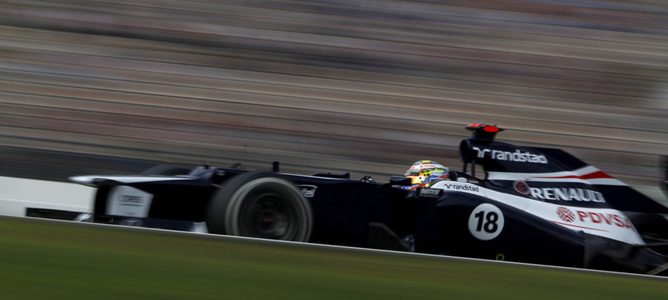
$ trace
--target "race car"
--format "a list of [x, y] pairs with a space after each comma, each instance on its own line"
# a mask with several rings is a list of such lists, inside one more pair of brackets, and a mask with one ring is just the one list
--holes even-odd
[[663, 215], [668, 209], [600, 170], [559, 149], [519, 146], [497, 141], [494, 136], [503, 130], [495, 125], [472, 124], [467, 127], [474, 135], [460, 143], [461, 171], [450, 170], [439, 165], [416, 185], [416, 168], [409, 169], [405, 176], [392, 176], [387, 183], [379, 183], [367, 176], [355, 181], [349, 174], [330, 174], [300, 175], [280, 172], [280, 164], [275, 161], [271, 171], [251, 171], [240, 168], [224, 168], [201, 166], [192, 169], [163, 164], [136, 176], [74, 176], [72, 181], [97, 188], [91, 220], [95, 222], [176, 229], [242, 236], [470, 257], [663, 275], [668, 267], [666, 252], [668, 225]]

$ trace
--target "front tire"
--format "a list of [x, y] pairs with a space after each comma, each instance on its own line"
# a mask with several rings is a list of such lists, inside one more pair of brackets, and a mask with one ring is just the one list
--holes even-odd
[[222, 234], [304, 242], [309, 240], [312, 228], [312, 214], [310, 205], [297, 188], [290, 182], [279, 177], [274, 173], [262, 172], [247, 172], [239, 175], [225, 183], [213, 197], [207, 213], [207, 225], [209, 232]]

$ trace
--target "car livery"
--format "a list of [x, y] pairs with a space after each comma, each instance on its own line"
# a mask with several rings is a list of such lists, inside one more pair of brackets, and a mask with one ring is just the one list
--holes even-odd
[[542, 201], [523, 196], [509, 194], [482, 187], [474, 184], [458, 182], [441, 181], [431, 187], [431, 189], [447, 191], [455, 191], [492, 199], [499, 203], [524, 211], [548, 221], [566, 228], [608, 238], [635, 245], [644, 245], [643, 240], [630, 221], [621, 211], [607, 208], [584, 208], [577, 206], [570, 206]]
[[487, 124], [472, 124], [467, 127], [474, 135], [460, 143], [459, 154], [464, 166], [461, 171], [450, 171], [427, 186], [407, 189], [413, 181], [405, 176], [392, 176], [388, 183], [379, 183], [367, 176], [355, 181], [347, 174], [324, 174], [306, 175], [282, 173], [277, 162], [270, 172], [200, 166], [193, 169], [171, 166], [159, 166], [136, 176], [118, 176], [100, 175], [71, 177], [72, 181], [97, 188], [92, 222], [178, 229], [223, 234], [438, 254], [653, 274], [664, 274], [667, 268], [668, 223], [662, 216], [668, 209], [600, 170], [559, 149], [519, 146], [496, 141], [494, 136], [503, 129]]

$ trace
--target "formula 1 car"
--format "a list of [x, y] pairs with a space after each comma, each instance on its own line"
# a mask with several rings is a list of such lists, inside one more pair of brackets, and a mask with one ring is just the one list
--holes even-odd
[[549, 148], [525, 147], [495, 141], [495, 135], [503, 129], [491, 125], [472, 124], [467, 127], [474, 135], [460, 143], [460, 157], [463, 163], [463, 171], [449, 171], [447, 178], [422, 188], [406, 189], [411, 183], [405, 176], [392, 176], [388, 183], [381, 184], [368, 177], [353, 181], [348, 174], [316, 174], [311, 176], [282, 173], [276, 161], [271, 172], [250, 171], [238, 168], [197, 167], [193, 169], [161, 164], [137, 176], [75, 176], [72, 181], [97, 188], [91, 221], [106, 223], [200, 231], [211, 233], [417, 252], [652, 274], [663, 274], [668, 267], [668, 259], [661, 253], [666, 251], [668, 224], [661, 214], [668, 213], [668, 208], [639, 193], [615, 178], [561, 150]]

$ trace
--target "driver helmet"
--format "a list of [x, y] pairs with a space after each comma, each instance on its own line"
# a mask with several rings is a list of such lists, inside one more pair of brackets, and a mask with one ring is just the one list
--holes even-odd
[[412, 189], [426, 187], [428, 187], [432, 184], [447, 178], [449, 169], [441, 164], [437, 162], [429, 160], [419, 160], [414, 163], [405, 173], [405, 177], [411, 178], [411, 182], [412, 186], [407, 188]]

